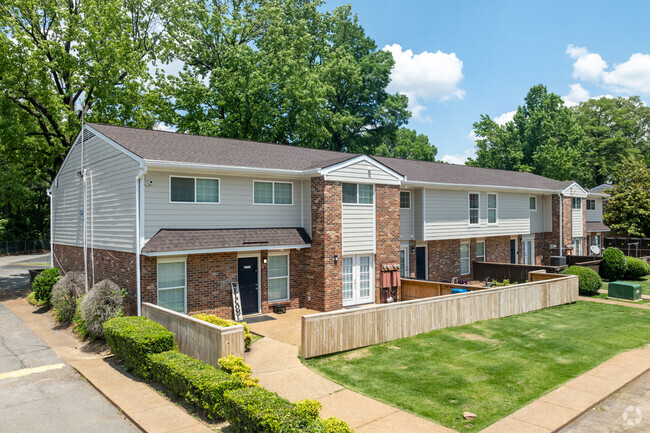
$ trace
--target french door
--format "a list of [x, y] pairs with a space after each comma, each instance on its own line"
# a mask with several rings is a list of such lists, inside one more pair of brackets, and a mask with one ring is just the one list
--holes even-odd
[[374, 288], [374, 267], [372, 255], [353, 255], [342, 257], [342, 296], [343, 306], [354, 305], [373, 302]]
[[522, 242], [523, 256], [523, 264], [530, 265], [534, 265], [534, 240], [528, 240], [524, 239]]

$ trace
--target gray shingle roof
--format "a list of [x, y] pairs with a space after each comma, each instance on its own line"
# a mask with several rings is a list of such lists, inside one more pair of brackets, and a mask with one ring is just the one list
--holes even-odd
[[302, 228], [258, 228], [254, 229], [161, 229], [146, 243], [142, 250], [144, 254], [151, 253], [225, 249], [235, 249], [245, 247], [255, 247], [263, 249], [270, 247], [308, 245], [312, 242], [306, 231]]
[[[222, 138], [201, 136], [171, 132], [131, 128], [90, 123], [89, 126], [143, 159], [240, 167], [302, 171], [331, 166], [359, 155], [317, 149]], [[416, 182], [467, 185], [480, 185], [561, 191], [573, 182], [569, 181], [558, 181], [529, 173], [490, 169], [458, 165], [382, 157], [372, 157], [376, 160], [406, 177], [407, 181]]]
[[587, 222], [586, 224], [588, 233], [601, 232], [609, 232], [612, 230], [602, 222]]

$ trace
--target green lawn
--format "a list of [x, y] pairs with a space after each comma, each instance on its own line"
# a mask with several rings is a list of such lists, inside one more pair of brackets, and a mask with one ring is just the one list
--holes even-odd
[[[640, 280], [623, 280], [626, 282], [637, 283], [641, 284], [642, 288], [642, 293], [645, 295], [650, 295], [650, 276], [647, 276]], [[608, 282], [603, 281], [603, 286], [600, 288], [606, 290], [608, 289]]]
[[[462, 432], [475, 432], [482, 429], [621, 352], [650, 343], [650, 311], [621, 306], [586, 302], [574, 304], [427, 333], [417, 336], [338, 354], [309, 359], [304, 362], [323, 375], [347, 387], [394, 406]], [[465, 410], [478, 414], [474, 421], [464, 421], [461, 416]]]

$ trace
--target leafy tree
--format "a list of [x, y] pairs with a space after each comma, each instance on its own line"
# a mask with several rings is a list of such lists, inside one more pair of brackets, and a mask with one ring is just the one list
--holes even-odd
[[[331, 12], [320, 12], [321, 0], [226, 0], [175, 0], [167, 10], [169, 21], [165, 55], [167, 61], [178, 59], [184, 63], [183, 71], [176, 76], [159, 73], [159, 84], [162, 94], [158, 101], [158, 114], [163, 122], [173, 125], [183, 132], [290, 144], [342, 151], [373, 153], [383, 144], [381, 152], [390, 151], [397, 141], [405, 143], [406, 135], [398, 136], [399, 128], [410, 118], [405, 95], [389, 95], [385, 90], [390, 80], [390, 71], [394, 63], [391, 54], [377, 49], [375, 42], [367, 36], [348, 6], [340, 7]], [[421, 147], [418, 140], [413, 146]]]
[[584, 133], [574, 118], [571, 110], [564, 106], [562, 99], [558, 95], [548, 92], [545, 86], [540, 84], [531, 88], [526, 96], [524, 105], [519, 106], [513, 120], [501, 126], [487, 115], [481, 116], [481, 120], [473, 125], [477, 136], [476, 147], [477, 158], [468, 160], [468, 165], [519, 171], [525, 171], [560, 180], [571, 180], [584, 181], [587, 177], [582, 158], [586, 143]]
[[[160, 38], [158, 0], [5, 0], [0, 6], [0, 108], [2, 127], [0, 131], [0, 164], [10, 175], [0, 182], [0, 201], [5, 215], [37, 214], [36, 230], [41, 232], [47, 229], [47, 207], [44, 189], [58, 169], [79, 130], [83, 112], [89, 121], [144, 126], [152, 126], [153, 120], [146, 107], [148, 61], [154, 56]], [[24, 180], [12, 189], [8, 182], [17, 178]]]
[[402, 127], [397, 130], [394, 141], [389, 142], [385, 141], [375, 149], [375, 154], [379, 156], [387, 156], [408, 159], [431, 161], [435, 161], [438, 150], [436, 146], [430, 144], [428, 137], [423, 134], [418, 134], [415, 130]]
[[624, 159], [618, 170], [613, 174], [614, 186], [606, 191], [611, 195], [604, 209], [604, 221], [613, 231], [627, 236], [650, 237], [650, 168], [637, 158], [629, 157]]
[[587, 142], [585, 158], [585, 163], [591, 171], [588, 186], [600, 185], [609, 181], [611, 177], [625, 157], [635, 155], [644, 157], [646, 164], [650, 164], [650, 109], [638, 97], [622, 98], [603, 98], [597, 99], [591, 99], [578, 105], [573, 108], [576, 119], [585, 133]]

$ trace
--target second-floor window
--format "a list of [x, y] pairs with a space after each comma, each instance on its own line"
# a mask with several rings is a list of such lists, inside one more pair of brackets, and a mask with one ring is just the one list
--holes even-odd
[[400, 208], [404, 209], [408, 209], [411, 207], [411, 203], [410, 196], [411, 198], [410, 191], [400, 191]]
[[594, 199], [587, 199], [586, 202], [586, 209], [589, 210], [596, 210], [596, 204]]
[[373, 204], [374, 191], [373, 185], [366, 184], [362, 184], [342, 183], [342, 202], [349, 204]]
[[469, 204], [468, 202], [469, 210], [469, 225], [479, 225], [479, 211], [480, 201], [478, 193], [469, 193]]
[[582, 198], [572, 198], [571, 201], [572, 209], [582, 209]]
[[497, 194], [488, 194], [487, 196], [488, 220], [488, 224], [497, 224]]
[[264, 204], [287, 205], [292, 205], [292, 183], [284, 182], [258, 181], [254, 181], [254, 204]]
[[170, 202], [193, 203], [219, 203], [219, 179], [213, 178], [177, 177], [170, 177]]
[[529, 199], [529, 207], [530, 211], [536, 211], [537, 209], [537, 201], [535, 196], [530, 196]]

